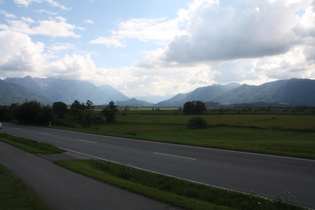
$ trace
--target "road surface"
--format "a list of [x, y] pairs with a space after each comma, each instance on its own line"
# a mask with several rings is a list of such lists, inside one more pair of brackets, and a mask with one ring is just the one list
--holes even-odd
[[115, 162], [184, 179], [222, 188], [228, 189], [275, 199], [280, 198], [295, 203], [310, 207], [315, 209], [315, 161], [311, 160], [277, 156], [241, 152], [213, 149], [170, 144], [138, 140], [81, 133], [48, 128], [25, 126], [5, 123], [1, 131], [10, 134], [48, 143], [67, 150], [92, 157]]

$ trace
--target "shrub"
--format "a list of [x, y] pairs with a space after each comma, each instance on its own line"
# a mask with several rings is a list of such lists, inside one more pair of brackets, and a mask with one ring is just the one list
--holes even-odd
[[185, 126], [189, 129], [198, 129], [207, 128], [207, 121], [204, 119], [200, 117], [194, 117], [192, 118], [187, 122], [187, 126]]

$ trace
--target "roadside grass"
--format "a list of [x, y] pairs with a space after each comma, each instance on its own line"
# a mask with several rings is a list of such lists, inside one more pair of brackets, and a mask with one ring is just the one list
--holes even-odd
[[280, 210], [284, 209], [288, 210], [299, 209], [304, 209], [292, 204], [285, 203], [280, 200], [270, 200], [251, 195], [244, 194], [212, 187], [175, 178], [138, 169], [109, 162], [96, 160], [60, 160], [55, 162], [56, 164], [104, 182], [150, 197], [166, 203], [186, 209], [259, 209], [271, 209]]
[[45, 143], [41, 143], [33, 140], [27, 139], [20, 137], [13, 136], [5, 133], [0, 133], [0, 141], [2, 141], [10, 144], [31, 153], [41, 153], [45, 154], [52, 153], [60, 153], [65, 151], [56, 147]]
[[249, 128], [231, 127], [214, 127], [206, 129], [183, 130], [173, 131], [143, 132], [136, 134], [138, 138], [162, 142], [199, 146], [222, 149], [234, 150], [278, 155], [304, 158], [315, 159], [315, 132], [288, 131], [264, 129]]
[[0, 165], [0, 209], [7, 210], [49, 210], [50, 208], [39, 199], [23, 182], [8, 170], [4, 166]]

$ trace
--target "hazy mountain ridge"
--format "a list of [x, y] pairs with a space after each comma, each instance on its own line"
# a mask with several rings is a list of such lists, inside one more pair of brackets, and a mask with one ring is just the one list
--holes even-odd
[[36, 100], [41, 102], [44, 104], [48, 104], [52, 103], [49, 99], [39, 94], [33, 93], [33, 92], [18, 85], [14, 84], [8, 83], [2, 80], [0, 80], [0, 105], [10, 105], [14, 103], [24, 103], [25, 101]]
[[222, 95], [215, 98], [214, 101], [220, 103], [229, 105], [229, 104], [252, 103], [260, 102], [275, 103], [285, 103], [292, 106], [315, 106], [315, 80], [303, 79], [291, 79], [289, 80], [280, 80], [273, 82], [266, 83], [261, 85], [257, 86], [242, 85]]
[[184, 103], [188, 101], [199, 100], [205, 102], [208, 106], [233, 105], [251, 105], [267, 104], [295, 106], [315, 106], [315, 80], [305, 79], [298, 79], [280, 80], [263, 84], [258, 86], [248, 85], [240, 85], [236, 83], [225, 85], [214, 84], [209, 86], [198, 88], [188, 93], [178, 94], [171, 98], [155, 104], [133, 98], [131, 99], [109, 85], [98, 87], [91, 83], [86, 81], [57, 79], [58, 78], [48, 78], [44, 79], [40, 78], [25, 77], [23, 78], [8, 78], [4, 80], [0, 80], [0, 105], [9, 105], [12, 103], [22, 103], [26, 101], [35, 100], [45, 104], [51, 104], [52, 102], [61, 101], [70, 104], [75, 100], [79, 100], [82, 104], [89, 100], [93, 101], [97, 105], [108, 104], [109, 101], [114, 101], [117, 105], [122, 106], [157, 107], [182, 107]]
[[315, 80], [305, 79], [291, 79], [287, 80], [280, 80], [272, 82], [267, 83], [257, 86], [246, 85], [246, 84], [237, 86], [237, 84], [221, 85], [213, 85], [197, 89], [191, 92], [186, 94], [184, 99], [179, 100], [174, 103], [174, 100], [176, 96], [168, 100], [159, 103], [160, 105], [169, 104], [169, 102], [173, 102], [171, 105], [181, 107], [186, 101], [199, 100], [205, 102], [214, 102], [219, 103], [224, 105], [241, 104], [252, 104], [256, 103], [267, 104], [286, 104], [292, 106], [315, 106]]
[[144, 101], [135, 99], [137, 98], [133, 98], [125, 101], [117, 101], [114, 103], [118, 106], [128, 106], [143, 107], [150, 107], [154, 105], [155, 104]]
[[212, 102], [216, 102], [215, 98], [239, 86], [239, 84], [235, 83], [231, 83], [227, 85], [214, 84], [209, 86], [203, 87], [198, 88], [191, 92], [184, 94], [179, 94], [175, 96], [168, 100], [160, 102], [161, 103], [156, 104], [156, 106], [166, 107], [168, 106], [175, 107], [179, 106], [183, 106], [184, 103], [188, 101], [194, 101]]
[[29, 76], [22, 78], [8, 78], [4, 80], [5, 82], [17, 85], [22, 87], [29, 91], [39, 95], [43, 95], [48, 98], [51, 102], [61, 101], [67, 104], [71, 104], [76, 100], [81, 101], [79, 102], [84, 103], [88, 100], [92, 100], [94, 104], [108, 104], [109, 101], [126, 100], [129, 98], [112, 87], [108, 85], [98, 87], [91, 83], [87, 81], [73, 80], [68, 80], [56, 78], [33, 78]]

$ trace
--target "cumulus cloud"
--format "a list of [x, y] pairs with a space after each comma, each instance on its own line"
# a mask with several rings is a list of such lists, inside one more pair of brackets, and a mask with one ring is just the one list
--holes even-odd
[[13, 20], [11, 19], [7, 20], [8, 24], [8, 25], [4, 24], [0, 24], [0, 29], [8, 31], [22, 32], [23, 33], [31, 35], [43, 35], [55, 37], [73, 37], [77, 38], [81, 36], [77, 34], [73, 30], [80, 29], [82, 28], [76, 26], [72, 24], [67, 23], [67, 20], [64, 18], [59, 16], [55, 18], [51, 18], [48, 20], [39, 20], [38, 23], [33, 20], [30, 18], [22, 17], [18, 20]]
[[119, 22], [117, 30], [112, 30], [111, 33], [112, 35], [109, 37], [100, 37], [96, 39], [91, 41], [91, 43], [107, 45], [106, 46], [110, 47], [126, 47], [122, 40], [129, 39], [137, 39], [143, 41], [158, 41], [157, 44], [164, 44], [164, 42], [168, 42], [172, 40], [176, 36], [184, 34], [185, 30], [180, 29], [178, 19], [168, 20], [165, 18], [149, 19], [145, 19], [141, 18], [137, 19], [132, 18], [124, 22]]
[[301, 78], [315, 78], [315, 45], [314, 32], [315, 22], [314, 1], [281, 1], [277, 0], [271, 1], [243, 1], [207, 0], [201, 1], [195, 0], [185, 9], [179, 9], [177, 20], [182, 24], [187, 26], [187, 34], [176, 37], [167, 47], [148, 52], [142, 59], [137, 62], [136, 66], [151, 71], [152, 75], [158, 75], [165, 80], [169, 80], [156, 72], [162, 71], [172, 79], [177, 78], [186, 84], [188, 88], [182, 87], [176, 91], [186, 90], [190, 87], [209, 85], [214, 82], [221, 83], [238, 82], [252, 84], [260, 84], [278, 79]]
[[40, 42], [33, 43], [29, 36], [20, 33], [7, 31], [0, 31], [0, 44], [1, 48], [0, 55], [0, 70], [2, 77], [8, 76], [13, 74], [22, 76], [30, 72], [33, 72], [35, 69], [40, 70], [43, 65], [44, 65], [45, 61], [48, 57], [44, 52], [44, 44]]
[[252, 58], [282, 54], [293, 48], [300, 41], [296, 36], [292, 29], [299, 23], [299, 18], [295, 13], [308, 4], [299, 4], [293, 3], [289, 5], [282, 1], [264, 1], [240, 0], [234, 1], [222, 0], [220, 1], [204, 1], [195, 7], [193, 13], [185, 12], [178, 13], [189, 17], [189, 21], [188, 34], [175, 38], [170, 45], [166, 53], [166, 60], [182, 63], [197, 62], [203, 62], [217, 60], [229, 60], [243, 58]]

